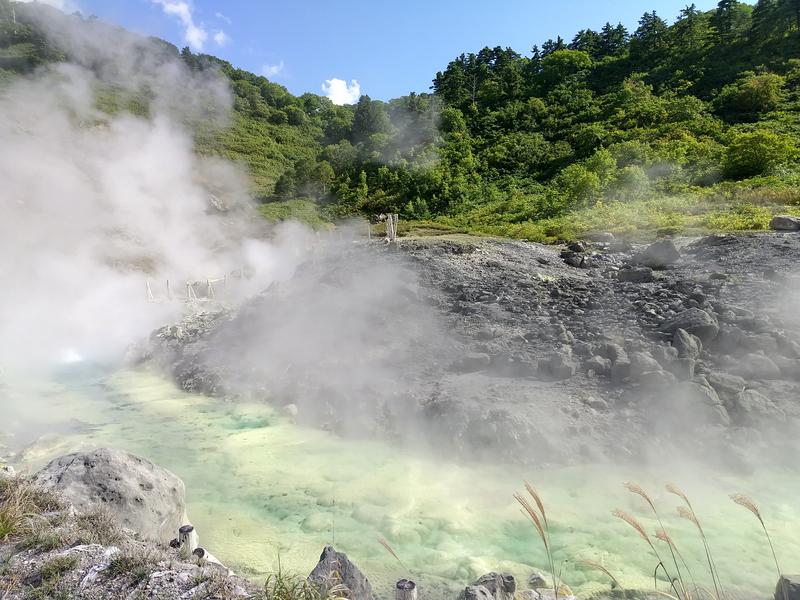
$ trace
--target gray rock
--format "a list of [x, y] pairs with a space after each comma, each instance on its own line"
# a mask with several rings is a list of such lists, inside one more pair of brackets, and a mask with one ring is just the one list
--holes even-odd
[[772, 359], [779, 368], [784, 378], [791, 380], [800, 380], [800, 359], [794, 358], [787, 358], [780, 356], [774, 356]]
[[800, 575], [782, 575], [780, 578], [775, 590], [774, 600], [800, 600]]
[[658, 361], [661, 366], [666, 368], [673, 361], [678, 358], [678, 351], [673, 346], [659, 345], [653, 347], [651, 351], [654, 358]]
[[540, 596], [539, 592], [533, 589], [527, 589], [525, 590], [521, 590], [515, 593], [514, 600], [540, 600], [541, 596]]
[[640, 374], [639, 381], [641, 385], [650, 390], [659, 391], [675, 384], [676, 378], [672, 373], [661, 371], [651, 371]]
[[647, 267], [632, 267], [630, 268], [621, 269], [618, 273], [618, 279], [620, 282], [633, 283], [648, 283], [654, 281], [654, 277], [651, 268]]
[[695, 374], [696, 361], [691, 358], [679, 358], [668, 366], [668, 370], [679, 380], [687, 381], [694, 378]]
[[467, 586], [464, 591], [460, 596], [464, 600], [493, 600], [493, 597], [489, 591], [483, 586]]
[[578, 363], [572, 358], [570, 354], [563, 352], [554, 352], [539, 362], [539, 369], [542, 374], [559, 379], [567, 379], [575, 375], [579, 367]]
[[749, 425], [756, 425], [768, 419], [774, 419], [783, 414], [783, 411], [777, 407], [773, 401], [765, 396], [753, 390], [748, 389], [741, 392], [733, 399], [731, 411], [738, 422]]
[[679, 327], [675, 332], [673, 338], [673, 346], [677, 351], [679, 358], [697, 359], [700, 355], [702, 351], [702, 341], [696, 336]]
[[674, 244], [671, 240], [659, 240], [635, 255], [632, 260], [636, 263], [655, 269], [662, 269], [676, 262], [680, 259], [680, 254]]
[[12, 466], [8, 465], [3, 465], [0, 469], [0, 480], [13, 478], [16, 474], [15, 470]]
[[711, 314], [703, 309], [695, 308], [691, 308], [680, 313], [662, 325], [661, 330], [668, 333], [674, 334], [678, 329], [682, 329], [696, 336], [703, 342], [708, 342], [714, 339], [719, 332], [719, 325], [717, 319]]
[[308, 577], [309, 582], [317, 585], [324, 591], [323, 596], [324, 598], [329, 590], [338, 585], [343, 585], [347, 591], [344, 595], [351, 600], [373, 600], [373, 591], [368, 580], [356, 565], [349, 560], [346, 554], [337, 551], [331, 546], [325, 546], [318, 563]]
[[770, 223], [770, 228], [777, 231], [800, 231], [800, 218], [788, 215], [780, 215], [773, 217]]
[[677, 385], [673, 391], [672, 399], [679, 409], [683, 404], [686, 408], [686, 412], [681, 411], [682, 419], [690, 419], [693, 414], [703, 418], [707, 423], [727, 426], [730, 425], [730, 416], [715, 390], [703, 382], [697, 381], [684, 382]]
[[661, 365], [651, 356], [647, 353], [643, 352], [633, 352], [629, 354], [630, 366], [630, 376], [637, 379], [644, 373], [649, 372], [656, 372], [661, 370]]
[[733, 359], [728, 362], [728, 370], [732, 373], [739, 375], [747, 379], [773, 380], [780, 379], [782, 375], [778, 366], [768, 357], [761, 354], [747, 354], [739, 360]]
[[527, 582], [530, 588], [534, 590], [547, 587], [549, 585], [543, 574], [537, 571], [533, 571], [528, 578]]
[[600, 356], [596, 355], [584, 362], [584, 367], [587, 372], [592, 371], [596, 374], [606, 376], [610, 374], [612, 365], [611, 360]]
[[712, 372], [707, 375], [707, 379], [710, 385], [721, 395], [736, 395], [744, 390], [746, 382], [743, 378], [723, 372]]
[[187, 523], [184, 483], [177, 476], [147, 460], [121, 450], [104, 448], [89, 452], [70, 454], [54, 459], [33, 477], [37, 484], [57, 491], [78, 510], [90, 510], [98, 506], [106, 507], [121, 526], [131, 529], [144, 538], [168, 542], [175, 537], [178, 528]]
[[455, 361], [451, 366], [451, 370], [461, 373], [467, 373], [476, 372], [485, 369], [491, 365], [491, 358], [488, 354], [482, 353], [470, 353]]
[[515, 578], [510, 573], [501, 573], [491, 572], [480, 577], [473, 585], [486, 588], [495, 600], [513, 600], [516, 589], [516, 585]]

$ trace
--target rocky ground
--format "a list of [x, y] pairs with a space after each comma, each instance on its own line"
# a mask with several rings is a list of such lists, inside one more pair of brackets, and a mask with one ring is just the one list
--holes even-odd
[[796, 458], [792, 432], [800, 415], [800, 322], [796, 309], [800, 233], [775, 232], [660, 241], [650, 246], [634, 246], [607, 235], [561, 247], [463, 236], [400, 240], [397, 245], [358, 245], [322, 250], [289, 280], [277, 283], [236, 311], [220, 310], [196, 313], [153, 334], [150, 347], [137, 358], [159, 363], [186, 389], [231, 397], [248, 395], [273, 402], [301, 421], [349, 435], [379, 435], [415, 445], [429, 445], [458, 456], [507, 459], [536, 464], [642, 457], [680, 451], [703, 454], [729, 466], [747, 468], [760, 452]]

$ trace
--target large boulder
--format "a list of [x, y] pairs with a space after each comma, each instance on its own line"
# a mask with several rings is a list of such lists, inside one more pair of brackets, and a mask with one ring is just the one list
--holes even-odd
[[73, 453], [55, 459], [34, 475], [34, 481], [43, 487], [55, 490], [78, 510], [91, 510], [99, 506], [105, 507], [117, 520], [120, 525], [136, 532], [144, 538], [167, 542], [174, 538], [179, 528], [188, 522], [185, 503], [185, 485], [179, 477], [145, 459], [118, 449], [101, 448], [90, 452]]
[[779, 215], [772, 218], [770, 225], [771, 229], [778, 231], [800, 231], [800, 218], [787, 215]]
[[695, 335], [704, 343], [713, 340], [719, 332], [719, 323], [714, 315], [700, 308], [691, 308], [680, 313], [662, 325], [661, 330], [674, 335], [678, 329], [682, 329], [691, 334]]
[[633, 262], [648, 267], [655, 269], [662, 269], [678, 261], [681, 256], [674, 244], [671, 240], [660, 240], [650, 245], [646, 248], [633, 256]]
[[369, 581], [356, 565], [349, 560], [346, 554], [337, 551], [331, 546], [326, 546], [323, 551], [318, 563], [308, 577], [309, 582], [321, 587], [323, 592], [323, 598], [333, 588], [340, 585], [346, 589], [342, 592], [335, 595], [343, 596], [351, 600], [373, 600], [373, 592]]

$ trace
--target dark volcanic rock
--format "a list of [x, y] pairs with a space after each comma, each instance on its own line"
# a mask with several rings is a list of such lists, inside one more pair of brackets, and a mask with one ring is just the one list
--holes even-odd
[[651, 268], [647, 267], [630, 267], [632, 268], [621, 269], [618, 273], [618, 278], [620, 282], [633, 283], [648, 283], [654, 281], [654, 277]]
[[782, 575], [776, 587], [774, 598], [774, 600], [800, 600], [800, 575]]
[[358, 567], [349, 560], [346, 554], [337, 551], [331, 546], [326, 546], [323, 551], [318, 563], [308, 577], [308, 581], [321, 587], [323, 591], [323, 597], [327, 596], [327, 591], [338, 585], [343, 585], [347, 591], [345, 596], [351, 600], [373, 600], [373, 595], [371, 584]]
[[500, 573], [492, 572], [480, 577], [477, 581], [472, 584], [473, 586], [484, 587], [491, 595], [496, 600], [513, 600], [516, 589], [516, 584], [514, 576], [508, 573]]
[[668, 333], [674, 334], [678, 329], [682, 329], [689, 333], [697, 336], [701, 341], [706, 342], [713, 340], [717, 335], [719, 331], [719, 325], [717, 320], [713, 315], [706, 311], [699, 308], [691, 308], [680, 313], [662, 325], [661, 330]]
[[680, 258], [680, 254], [674, 244], [671, 240], [661, 240], [652, 244], [645, 249], [635, 255], [632, 259], [634, 263], [655, 269], [662, 269], [677, 262]]
[[675, 332], [672, 343], [678, 353], [678, 358], [684, 358], [697, 359], [702, 351], [702, 343], [700, 339], [682, 328], [678, 328]]
[[800, 218], [787, 215], [779, 215], [772, 218], [770, 225], [771, 229], [778, 231], [800, 231]]

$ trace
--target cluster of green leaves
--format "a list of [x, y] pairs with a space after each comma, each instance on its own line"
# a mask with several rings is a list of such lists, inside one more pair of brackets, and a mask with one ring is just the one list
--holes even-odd
[[[800, 196], [796, 166], [800, 128], [800, 0], [760, 0], [754, 5], [732, 0], [721, 0], [715, 10], [704, 12], [688, 5], [671, 25], [654, 12], [644, 13], [635, 32], [609, 22], [599, 31], [584, 28], [569, 42], [558, 38], [533, 47], [528, 56], [501, 46], [459, 56], [435, 76], [431, 93], [413, 94], [383, 103], [363, 95], [355, 106], [337, 106], [314, 93], [295, 97], [282, 86], [216, 58], [162, 44], [193, 70], [219, 70], [231, 81], [235, 112], [231, 125], [224, 130], [197, 131], [198, 151], [228, 157], [247, 166], [267, 218], [297, 217], [318, 223], [354, 214], [401, 213], [403, 218], [526, 237], [525, 231], [541, 231], [545, 224], [573, 219], [572, 229], [581, 229], [579, 215], [600, 214], [611, 204], [657, 207], [659, 199], [692, 198], [732, 182], [749, 190], [758, 181], [764, 192], [781, 185], [781, 197], [793, 202]], [[0, 0], [0, 75], [29, 70], [44, 62], [65, 58], [18, 12], [36, 9], [34, 4], [17, 4], [17, 23], [10, 22], [10, 0]], [[146, 112], [140, 101], [111, 91], [98, 101], [108, 111]]]

